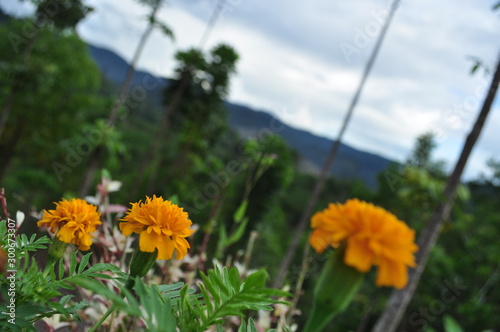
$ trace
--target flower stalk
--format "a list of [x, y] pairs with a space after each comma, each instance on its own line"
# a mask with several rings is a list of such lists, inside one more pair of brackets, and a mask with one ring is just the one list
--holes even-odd
[[48, 259], [44, 272], [44, 276], [47, 276], [50, 271], [54, 266], [57, 261], [62, 258], [69, 244], [60, 240], [57, 236], [55, 236], [52, 241], [52, 243], [49, 248], [48, 251]]
[[130, 271], [129, 276], [125, 285], [126, 288], [130, 290], [133, 288], [135, 278], [137, 277], [141, 278], [147, 274], [154, 264], [156, 262], [158, 254], [158, 250], [156, 249], [152, 252], [143, 252], [137, 247], [131, 259], [130, 267]]
[[[158, 252], [155, 248], [154, 252], [143, 252], [137, 247], [131, 259], [129, 275], [123, 289], [132, 290], [135, 284], [135, 278], [137, 277], [141, 278], [148, 273], [156, 261]], [[90, 332], [96, 331], [99, 326], [116, 310], [116, 305], [113, 304], [105, 313], [99, 320], [89, 331]], [[123, 298], [125, 294], [122, 289], [119, 295]]]
[[314, 290], [314, 302], [304, 330], [306, 332], [317, 332], [322, 331], [333, 318], [347, 308], [358, 291], [363, 281], [364, 274], [349, 266], [344, 263], [344, 257], [345, 251], [343, 247], [334, 251], [330, 256], [324, 266]]

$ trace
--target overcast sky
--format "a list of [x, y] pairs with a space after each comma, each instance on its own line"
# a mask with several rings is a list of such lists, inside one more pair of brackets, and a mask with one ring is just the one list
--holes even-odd
[[[402, 0], [343, 141], [354, 147], [400, 161], [408, 157], [417, 136], [431, 130], [438, 134], [437, 158], [446, 160], [449, 168], [453, 166], [482, 103], [491, 75], [481, 71], [472, 76], [470, 56], [478, 57], [493, 70], [500, 51], [500, 11], [492, 12], [491, 8], [499, 0]], [[335, 138], [358, 83], [363, 69], [392, 2], [388, 0], [369, 1], [365, 0], [340, 1], [326, 0], [227, 0], [224, 10], [207, 44], [208, 49], [221, 42], [231, 44], [240, 55], [237, 74], [232, 81], [229, 100], [272, 113], [288, 124], [330, 138]], [[159, 17], [172, 28], [176, 37], [174, 43], [157, 31], [152, 35], [139, 62], [139, 68], [164, 76], [172, 76], [174, 51], [200, 45], [200, 40], [217, 0], [169, 0], [161, 9]], [[85, 41], [114, 51], [129, 61], [146, 23], [147, 8], [132, 0], [86, 1], [96, 10], [78, 26], [78, 32]], [[500, 158], [500, 102], [498, 97], [466, 170], [466, 179], [474, 178], [485, 169], [485, 161], [491, 157]], [[11, 0], [0, 0], [0, 5], [10, 13], [19, 15], [29, 13], [29, 4]]]

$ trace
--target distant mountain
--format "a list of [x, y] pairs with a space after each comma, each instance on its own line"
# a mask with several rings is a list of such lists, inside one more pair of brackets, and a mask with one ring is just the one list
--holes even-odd
[[[328, 153], [333, 143], [330, 139], [314, 135], [306, 131], [297, 129], [289, 126], [283, 123], [268, 113], [260, 111], [253, 110], [246, 106], [227, 103], [230, 125], [238, 131], [243, 137], [256, 136], [267, 131], [271, 131], [280, 136], [287, 142], [289, 146], [295, 149], [303, 159], [300, 165], [303, 170], [313, 173], [318, 174], [322, 167]], [[376, 188], [377, 184], [377, 174], [388, 167], [391, 161], [377, 155], [365, 152], [352, 148], [345, 144], [341, 144], [330, 174], [343, 179], [360, 179], [371, 188]]]
[[[89, 45], [90, 54], [98, 66], [103, 75], [111, 81], [119, 85], [124, 81], [129, 64], [125, 60], [115, 53], [109, 50], [95, 46]], [[159, 82], [159, 86], [155, 89], [162, 91], [168, 83], [167, 79], [155, 76], [147, 72], [138, 70], [135, 73], [132, 80], [132, 86], [148, 84], [152, 84], [150, 78], [154, 78], [155, 82]]]
[[8, 15], [0, 8], [0, 24], [4, 23], [5, 22], [10, 19], [10, 16]]
[[[301, 157], [299, 166], [302, 171], [318, 174], [321, 169], [327, 154], [333, 142], [326, 138], [314, 135], [306, 131], [293, 128], [283, 123], [268, 113], [254, 110], [246, 106], [225, 102], [229, 115], [229, 125], [233, 128], [243, 137], [256, 137], [265, 132], [272, 132], [282, 137], [290, 146], [298, 152]], [[377, 187], [377, 174], [387, 168], [391, 161], [377, 155], [357, 150], [342, 143], [330, 174], [343, 179], [359, 179], [372, 189]], [[120, 84], [124, 80], [128, 65], [126, 61], [111, 51], [101, 48], [89, 45], [90, 54], [104, 75], [113, 82]], [[151, 82], [153, 77], [160, 84], [150, 91], [152, 95], [159, 95], [168, 83], [168, 79], [156, 77], [149, 73], [138, 70], [133, 77], [132, 85], [144, 85], [144, 82]]]

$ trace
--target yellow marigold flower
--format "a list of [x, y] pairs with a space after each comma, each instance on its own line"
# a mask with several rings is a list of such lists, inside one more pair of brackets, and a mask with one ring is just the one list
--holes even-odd
[[85, 251], [89, 250], [92, 244], [91, 233], [95, 231], [97, 226], [101, 224], [100, 218], [100, 214], [97, 210], [96, 206], [92, 205], [81, 199], [72, 199], [69, 201], [64, 199], [56, 204], [56, 210], [44, 210], [43, 219], [37, 222], [38, 228], [45, 224], [53, 234], [57, 232], [56, 236], [63, 242], [76, 244], [80, 250]]
[[160, 197], [153, 196], [153, 198], [146, 196], [146, 202], [131, 203], [132, 207], [127, 213], [125, 217], [120, 220], [125, 222], [120, 223], [120, 229], [125, 236], [130, 236], [133, 232], [140, 234], [139, 247], [142, 252], [154, 252], [155, 248], [159, 251], [157, 259], [171, 259], [175, 250], [176, 252], [176, 259], [182, 259], [187, 253], [187, 249], [191, 247], [185, 238], [194, 233], [188, 228], [193, 224], [188, 218], [188, 214], [182, 210], [184, 209]]
[[328, 246], [337, 247], [344, 242], [346, 246], [344, 263], [355, 268], [361, 272], [368, 272], [373, 265], [378, 265], [378, 271], [376, 283], [379, 286], [393, 286], [400, 289], [406, 285], [408, 280], [407, 267], [415, 267], [414, 253], [418, 248], [414, 242], [415, 232], [391, 213], [372, 204], [355, 199], [351, 199], [344, 204], [329, 204], [328, 208], [313, 215], [310, 226], [314, 229], [310, 237], [310, 244], [318, 253], [322, 253]]

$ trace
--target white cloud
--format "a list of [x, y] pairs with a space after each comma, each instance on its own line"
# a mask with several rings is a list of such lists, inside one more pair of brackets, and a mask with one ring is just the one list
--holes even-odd
[[[402, 0], [345, 136], [347, 144], [398, 160], [404, 160], [410, 152], [416, 137], [427, 131], [440, 132], [437, 157], [446, 158], [451, 166], [456, 159], [485, 95], [476, 98], [476, 90], [484, 83], [481, 75], [469, 76], [471, 64], [466, 57], [471, 55], [481, 57], [490, 67], [494, 67], [499, 48], [500, 19], [491, 10], [492, 1], [443, 0], [439, 2], [428, 0]], [[207, 47], [223, 42], [233, 45], [241, 57], [238, 67], [238, 73], [232, 82], [229, 100], [272, 112], [286, 122], [331, 138], [335, 137], [360, 78], [362, 70], [375, 42], [375, 33], [380, 27], [380, 15], [389, 8], [390, 0], [369, 1], [289, 0], [228, 0], [222, 16], [214, 30]], [[170, 0], [160, 12], [160, 16], [174, 31], [177, 40], [173, 43], [157, 32], [153, 33], [139, 62], [139, 67], [162, 75], [171, 76], [175, 65], [173, 57], [176, 50], [197, 46], [217, 0]], [[92, 43], [110, 48], [129, 60], [146, 25], [144, 18], [148, 10], [133, 0], [110, 0], [105, 2], [94, 0], [90, 2], [97, 10], [79, 25], [79, 31], [83, 38]], [[484, 166], [486, 158], [498, 154], [500, 120], [498, 100], [465, 174], [469, 178], [475, 176]], [[359, 49], [348, 62], [341, 50], [342, 44], [351, 44]], [[15, 11], [27, 10], [6, 0], [0, 0], [0, 6]], [[463, 111], [463, 105], [475, 97], [477, 102]], [[364, 33], [365, 45], [358, 44]]]

